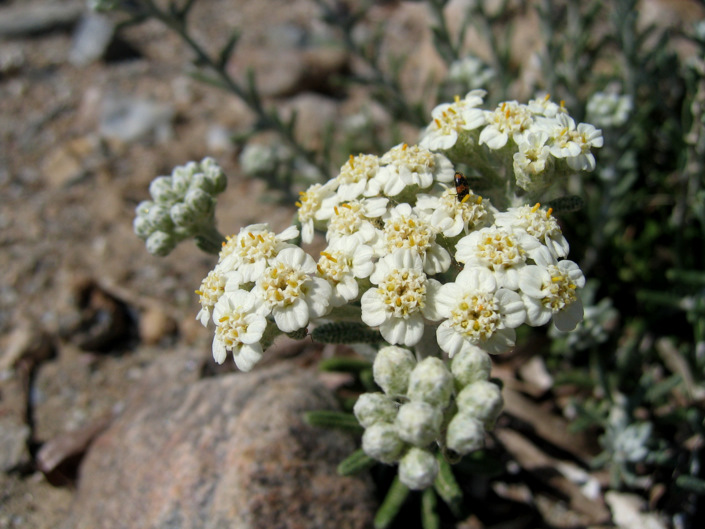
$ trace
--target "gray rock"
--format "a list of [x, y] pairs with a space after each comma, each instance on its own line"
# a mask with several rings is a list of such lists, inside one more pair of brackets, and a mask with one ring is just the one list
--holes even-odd
[[164, 103], [158, 103], [143, 99], [118, 96], [113, 97], [107, 96], [103, 101], [100, 116], [99, 131], [102, 136], [109, 139], [115, 139], [126, 142], [132, 142], [150, 135], [161, 141], [171, 138], [172, 133], [171, 123], [174, 115], [173, 107]]
[[113, 38], [115, 29], [115, 24], [111, 18], [95, 13], [89, 13], [82, 17], [74, 33], [73, 39], [69, 55], [69, 62], [77, 67], [85, 66], [103, 57], [107, 50]]
[[0, 37], [19, 37], [39, 34], [72, 26], [82, 14], [85, 8], [85, 3], [79, 0], [72, 0], [54, 3], [40, 2], [33, 3], [25, 2], [18, 2], [8, 7], [0, 9]]
[[31, 431], [28, 425], [19, 421], [14, 417], [0, 417], [0, 471], [4, 472], [18, 468], [27, 465], [31, 459], [27, 448], [27, 444]]
[[333, 396], [309, 373], [287, 364], [280, 364], [271, 368], [201, 380], [191, 385], [151, 383], [149, 378], [118, 420], [93, 444], [83, 464], [76, 497], [64, 529], [117, 529], [137, 527], [148, 529], [281, 528], [363, 528], [371, 526], [374, 507], [367, 478], [342, 478], [336, 474], [336, 465], [354, 449], [352, 440], [342, 433], [307, 426], [301, 419], [304, 411], [335, 408]]

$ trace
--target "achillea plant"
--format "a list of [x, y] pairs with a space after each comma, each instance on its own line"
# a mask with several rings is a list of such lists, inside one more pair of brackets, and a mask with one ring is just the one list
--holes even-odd
[[[492, 428], [504, 404], [499, 386], [490, 381], [490, 354], [501, 354], [514, 346], [518, 326], [541, 326], [552, 321], [559, 330], [570, 331], [583, 319], [583, 308], [578, 293], [586, 281], [578, 265], [567, 259], [569, 246], [550, 208], [535, 202], [574, 171], [595, 169], [593, 148], [602, 146], [601, 132], [590, 124], [576, 124], [563, 107], [544, 96], [525, 104], [508, 100], [493, 110], [482, 110], [484, 92], [476, 89], [463, 98], [437, 107], [419, 145], [399, 144], [382, 155], [353, 154], [333, 179], [301, 191], [296, 224], [277, 234], [265, 223], [247, 226], [222, 241], [217, 264], [201, 283], [199, 322], [213, 329], [213, 358], [220, 364], [230, 355], [243, 372], [252, 369], [278, 334], [300, 336], [305, 329], [317, 328], [316, 339], [337, 343], [354, 343], [374, 335], [378, 348], [373, 360], [373, 377], [381, 391], [361, 394], [353, 412], [364, 429], [361, 447], [370, 459], [399, 466], [399, 481], [412, 490], [432, 486], [439, 472], [439, 458], [450, 453], [453, 460], [484, 447], [485, 431]], [[173, 177], [157, 179], [152, 187], [153, 201], [139, 205], [135, 230], [149, 242], [154, 237], [146, 227], [161, 228], [165, 240], [186, 230], [216, 234], [210, 202], [222, 186], [211, 186], [190, 225], [173, 217], [190, 203], [190, 188], [203, 189], [209, 174], [221, 175], [211, 159], [174, 170]], [[316, 230], [325, 236], [328, 246], [316, 257], [301, 248], [313, 242]], [[173, 212], [164, 222], [150, 220], [163, 210]], [[483, 194], [470, 189], [469, 180], [481, 186]]]

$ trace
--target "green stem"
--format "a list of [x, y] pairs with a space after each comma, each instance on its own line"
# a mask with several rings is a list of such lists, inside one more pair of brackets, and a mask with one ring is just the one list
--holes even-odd
[[151, 0], [145, 0], [147, 15], [161, 22], [177, 34], [192, 50], [196, 55], [199, 62], [205, 65], [216, 74], [225, 89], [239, 98], [257, 115], [259, 124], [263, 129], [275, 131], [296, 153], [317, 169], [322, 176], [328, 175], [328, 169], [317, 161], [308, 149], [299, 143], [294, 136], [293, 131], [282, 122], [279, 118], [266, 111], [254, 90], [247, 91], [234, 80], [221, 65], [196, 42], [187, 31], [185, 17], [178, 17], [171, 13], [163, 11]]
[[206, 225], [195, 236], [197, 245], [200, 249], [209, 254], [218, 255], [222, 247], [222, 244], [226, 241], [225, 237], [221, 234], [213, 224]]
[[374, 521], [374, 525], [375, 529], [386, 529], [392, 522], [397, 515], [410, 492], [410, 490], [396, 476], [382, 504], [376, 514]]

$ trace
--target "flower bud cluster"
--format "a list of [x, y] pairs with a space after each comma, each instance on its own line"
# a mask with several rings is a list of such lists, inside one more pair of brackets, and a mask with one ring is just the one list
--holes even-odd
[[432, 484], [438, 473], [437, 451], [440, 446], [464, 455], [483, 447], [485, 431], [492, 428], [504, 404], [499, 387], [488, 381], [491, 367], [489, 356], [478, 347], [454, 357], [449, 369], [439, 357], [427, 357], [419, 362], [409, 349], [396, 346], [386, 346], [378, 352], [373, 365], [374, 380], [384, 392], [362, 394], [354, 407], [355, 416], [365, 429], [362, 440], [363, 451], [371, 457], [386, 464], [399, 463], [399, 479], [411, 489], [424, 489]]
[[150, 188], [151, 200], [141, 202], [136, 209], [136, 217], [133, 224], [135, 233], [146, 242], [147, 250], [154, 255], [168, 255], [181, 240], [197, 236], [205, 230], [210, 230], [214, 226], [215, 197], [226, 189], [227, 180], [223, 172], [213, 158], [205, 158], [200, 162], [190, 162], [184, 166], [177, 166], [170, 176], [161, 176], [152, 181]]

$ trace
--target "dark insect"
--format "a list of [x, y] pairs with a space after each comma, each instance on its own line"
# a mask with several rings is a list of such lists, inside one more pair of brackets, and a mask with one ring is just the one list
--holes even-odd
[[467, 180], [465, 176], [460, 172], [456, 172], [454, 178], [457, 196], [457, 200], [462, 203], [468, 200], [470, 188]]

